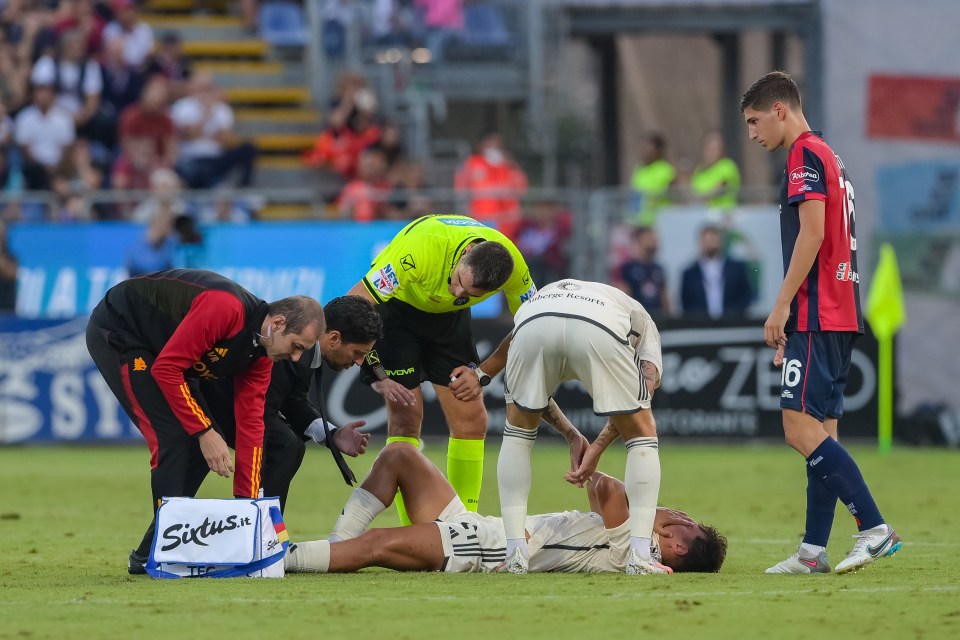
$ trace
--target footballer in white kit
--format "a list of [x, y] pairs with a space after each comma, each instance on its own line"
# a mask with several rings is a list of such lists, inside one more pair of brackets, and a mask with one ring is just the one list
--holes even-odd
[[625, 482], [629, 503], [629, 552], [624, 572], [635, 575], [672, 573], [670, 567], [658, 562], [653, 553], [653, 531], [660, 481], [659, 444], [650, 404], [662, 374], [662, 358], [659, 332], [643, 306], [620, 290], [602, 283], [568, 279], [544, 286], [515, 313], [515, 327], [509, 339], [504, 383], [507, 416], [498, 463], [498, 482], [506, 540], [506, 559], [499, 572], [526, 573], [535, 551], [525, 538], [527, 503], [531, 483], [530, 458], [541, 418], [553, 423], [549, 416], [555, 406], [551, 396], [562, 382], [579, 380], [593, 399], [594, 412], [609, 419], [597, 439], [584, 448], [569, 438], [573, 460], [566, 480], [581, 486], [588, 482], [604, 449], [615, 439], [622, 438], [627, 449]]

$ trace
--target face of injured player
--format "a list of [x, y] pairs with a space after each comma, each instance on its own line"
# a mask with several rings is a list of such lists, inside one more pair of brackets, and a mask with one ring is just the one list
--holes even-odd
[[671, 567], [676, 572], [718, 572], [725, 558], [727, 541], [716, 529], [698, 524], [668, 524], [663, 526], [664, 532], [670, 536], [660, 535], [659, 546], [663, 564]]
[[678, 567], [682, 564], [681, 558], [687, 553], [694, 541], [701, 533], [700, 526], [693, 524], [670, 524], [663, 527], [672, 536], [668, 538], [661, 535], [659, 545], [663, 563], [671, 568]]
[[274, 361], [285, 360], [299, 361], [304, 351], [316, 344], [319, 338], [318, 325], [309, 323], [299, 334], [287, 331], [285, 316], [279, 315], [270, 319], [268, 326], [260, 341], [266, 352], [267, 357]]

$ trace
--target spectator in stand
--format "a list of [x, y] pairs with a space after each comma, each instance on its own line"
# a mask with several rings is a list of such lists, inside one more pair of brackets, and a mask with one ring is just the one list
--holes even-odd
[[[125, 139], [121, 152], [114, 162], [111, 174], [111, 187], [116, 190], [145, 190], [150, 188], [150, 178], [155, 171], [164, 167], [158, 160], [153, 141], [149, 138], [132, 136]], [[124, 206], [123, 211], [129, 211], [130, 207]]]
[[512, 160], [505, 149], [500, 133], [488, 132], [481, 137], [474, 153], [468, 157], [455, 176], [455, 188], [470, 196], [469, 216], [495, 226], [508, 237], [513, 239], [523, 211], [518, 200], [527, 190], [527, 177], [523, 170]]
[[11, 173], [11, 164], [10, 151], [14, 142], [14, 123], [8, 114], [5, 106], [2, 100], [0, 100], [0, 190], [4, 190], [8, 187]]
[[377, 149], [383, 153], [387, 166], [388, 170], [392, 169], [399, 163], [405, 159], [405, 155], [402, 142], [400, 128], [396, 123], [389, 122], [382, 124], [379, 139], [372, 143], [367, 148]]
[[53, 217], [53, 222], [64, 223], [77, 223], [90, 222], [93, 218], [91, 208], [84, 197], [78, 193], [69, 193], [65, 197], [60, 199], [60, 207]]
[[142, 223], [153, 219], [158, 212], [166, 214], [172, 222], [178, 216], [188, 214], [188, 206], [181, 193], [181, 183], [177, 174], [172, 169], [162, 168], [154, 171], [150, 178], [150, 197], [140, 203], [132, 213], [130, 217], [132, 221]]
[[238, 169], [240, 173], [239, 186], [246, 187], [252, 185], [256, 148], [248, 142], [238, 143], [234, 132], [234, 117], [232, 109], [222, 99], [210, 72], [201, 72], [192, 76], [190, 94], [173, 104], [172, 117], [176, 134], [179, 141], [179, 155], [176, 168], [190, 189], [211, 188], [224, 181], [233, 170]]
[[27, 188], [33, 190], [49, 190], [51, 183], [52, 173], [59, 164], [65, 152], [76, 140], [76, 133], [73, 118], [68, 112], [55, 104], [55, 91], [52, 83], [34, 83], [32, 89], [33, 99], [31, 104], [20, 111], [15, 118], [15, 140], [21, 151], [21, 168]]
[[380, 47], [410, 47], [413, 43], [413, 16], [408, 0], [375, 0], [371, 9], [370, 30], [374, 44]]
[[189, 61], [183, 56], [182, 39], [176, 31], [169, 31], [162, 34], [160, 47], [151, 59], [148, 65], [147, 72], [148, 76], [162, 75], [167, 81], [171, 100], [177, 100], [187, 95], [189, 88], [189, 81], [192, 71]]
[[96, 11], [95, 3], [91, 0], [61, 0], [57, 19], [54, 23], [53, 29], [57, 37], [62, 39], [64, 33], [73, 30], [78, 30], [86, 44], [87, 54], [94, 56], [99, 54], [102, 48], [103, 32], [106, 26], [106, 22]]
[[460, 37], [463, 33], [465, 22], [463, 0], [415, 0], [415, 6], [422, 16], [421, 20], [426, 31], [425, 36], [426, 47], [430, 50], [433, 62], [437, 64], [442, 64], [444, 59], [444, 46], [450, 40]]
[[18, 259], [10, 252], [6, 222], [0, 217], [0, 313], [14, 313], [16, 304], [17, 281]]
[[113, 0], [112, 7], [115, 19], [104, 28], [103, 37], [105, 45], [109, 45], [113, 41], [118, 41], [122, 43], [123, 59], [129, 68], [142, 71], [154, 49], [154, 38], [153, 31], [150, 25], [140, 19], [134, 0]]
[[143, 236], [136, 242], [128, 248], [125, 259], [125, 265], [131, 277], [142, 275], [173, 268], [178, 241], [178, 237], [174, 228], [175, 217], [168, 210], [158, 209], [153, 211], [147, 222], [147, 227]]
[[105, 150], [114, 148], [116, 135], [116, 114], [110, 105], [102, 103], [103, 81], [99, 63], [87, 53], [86, 37], [78, 30], [68, 30], [61, 35], [56, 56], [45, 55], [38, 59], [33, 68], [31, 78], [35, 84], [53, 84], [56, 91], [56, 104], [70, 113], [74, 120], [77, 136], [99, 142]]
[[145, 73], [130, 66], [125, 62], [123, 53], [124, 43], [121, 38], [105, 41], [101, 64], [101, 72], [103, 79], [103, 89], [102, 100], [111, 105], [115, 113], [120, 114], [129, 106], [135, 103], [139, 98], [145, 82]]
[[719, 132], [712, 132], [705, 137], [703, 145], [703, 157], [700, 165], [695, 168], [690, 181], [690, 189], [695, 198], [711, 207], [727, 212], [736, 207], [741, 178], [739, 170], [735, 162], [726, 155], [723, 138]]
[[357, 222], [367, 222], [385, 217], [388, 197], [392, 185], [386, 180], [387, 172], [387, 163], [383, 151], [371, 148], [362, 152], [359, 159], [357, 176], [344, 187], [337, 200], [337, 208], [341, 217], [350, 217]]
[[349, 76], [339, 100], [331, 110], [328, 119], [328, 125], [318, 138], [313, 147], [304, 157], [304, 161], [307, 165], [332, 169], [347, 181], [355, 177], [360, 154], [366, 148], [379, 142], [382, 132], [376, 121], [376, 97], [366, 86], [356, 86], [355, 81], [356, 76]]
[[660, 134], [652, 133], [646, 136], [643, 143], [641, 163], [634, 169], [631, 180], [634, 198], [633, 215], [633, 223], [640, 226], [654, 226], [660, 209], [671, 204], [668, 192], [676, 179], [676, 168], [665, 159], [666, 151], [666, 140]]
[[177, 159], [177, 146], [175, 137], [173, 120], [169, 114], [169, 82], [162, 75], [155, 75], [149, 79], [141, 94], [139, 102], [128, 107], [121, 114], [119, 124], [119, 138], [122, 151], [127, 152], [126, 148], [131, 140], [149, 139], [153, 156], [150, 163], [157, 166], [173, 167]]
[[225, 187], [219, 187], [214, 191], [212, 200], [203, 207], [198, 215], [199, 221], [203, 224], [217, 224], [221, 223], [242, 224], [250, 222], [252, 217], [249, 207], [243, 202], [237, 199], [232, 189]]
[[54, 34], [52, 28], [57, 14], [50, 8], [56, 6], [57, 2], [31, 2], [24, 0], [8, 0], [0, 6], [0, 22], [7, 37], [17, 48], [17, 58], [28, 68], [32, 61], [49, 51], [54, 43]]
[[0, 100], [5, 106], [7, 111], [12, 113], [19, 109], [27, 100], [29, 80], [30, 66], [22, 63], [16, 46], [8, 41], [6, 35], [0, 29]]
[[401, 159], [388, 169], [388, 182], [393, 186], [388, 198], [385, 218], [397, 220], [418, 218], [436, 212], [431, 200], [422, 192], [429, 187], [426, 180], [426, 171], [423, 164], [406, 159]]
[[53, 175], [52, 184], [52, 190], [64, 200], [72, 194], [83, 194], [101, 189], [103, 185], [104, 172], [94, 161], [91, 151], [90, 141], [80, 138], [73, 145], [62, 157]]
[[176, 217], [173, 224], [175, 236], [177, 242], [174, 252], [173, 267], [178, 268], [202, 268], [205, 264], [205, 255], [202, 233], [197, 229], [195, 220], [192, 215], [181, 214]]
[[715, 224], [707, 224], [700, 230], [699, 249], [699, 258], [684, 271], [682, 278], [681, 301], [685, 317], [734, 318], [744, 317], [753, 298], [752, 289], [745, 263], [728, 257], [724, 251], [724, 230]]
[[653, 317], [663, 317], [671, 313], [671, 307], [664, 269], [657, 260], [658, 244], [658, 236], [654, 227], [640, 227], [632, 229], [633, 257], [620, 266], [614, 279], [615, 285], [640, 303]]
[[567, 245], [572, 232], [572, 216], [569, 210], [558, 201], [542, 200], [533, 204], [529, 214], [523, 216], [516, 232], [516, 245], [528, 264], [532, 281], [544, 283], [557, 281], [569, 276], [569, 268], [567, 256]]

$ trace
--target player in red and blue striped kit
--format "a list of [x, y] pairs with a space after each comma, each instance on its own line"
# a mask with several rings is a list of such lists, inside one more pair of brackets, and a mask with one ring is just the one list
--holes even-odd
[[835, 567], [838, 574], [857, 570], [877, 559], [894, 554], [903, 545], [897, 533], [884, 521], [855, 461], [837, 441], [838, 421], [843, 411], [843, 398], [854, 342], [863, 331], [856, 257], [854, 189], [839, 158], [816, 131], [811, 131], [803, 115], [799, 90], [789, 74], [777, 71], [762, 76], [741, 97], [740, 108], [752, 139], [771, 152], [783, 147], [789, 151], [781, 186], [780, 203], [781, 235], [785, 277], [778, 296], [764, 327], [765, 343], [778, 350], [773, 363], [782, 367], [781, 404], [786, 442], [805, 457], [808, 481], [805, 536], [796, 553], [771, 568], [766, 573], [829, 573], [826, 549], [838, 497], [856, 519], [859, 531], [854, 549]]

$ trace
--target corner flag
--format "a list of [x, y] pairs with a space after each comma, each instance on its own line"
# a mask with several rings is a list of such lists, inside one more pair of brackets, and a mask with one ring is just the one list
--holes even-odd
[[884, 243], [881, 247], [880, 259], [872, 279], [865, 314], [879, 343], [878, 384], [878, 448], [883, 453], [888, 453], [892, 447], [893, 401], [893, 337], [906, 321], [901, 279], [894, 249], [889, 243]]
[[906, 321], [901, 280], [895, 251], [889, 243], [884, 243], [881, 247], [880, 258], [871, 282], [865, 314], [878, 340], [883, 340], [892, 337]]

